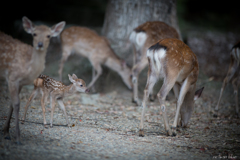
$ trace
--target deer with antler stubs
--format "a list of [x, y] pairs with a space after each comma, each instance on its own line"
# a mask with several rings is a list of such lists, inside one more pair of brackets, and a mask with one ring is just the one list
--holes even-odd
[[63, 111], [66, 119], [67, 125], [70, 127], [66, 111], [66, 108], [63, 102], [63, 98], [70, 95], [74, 94], [78, 92], [84, 92], [88, 93], [89, 89], [87, 88], [85, 83], [82, 79], [78, 79], [78, 78], [75, 74], [71, 75], [73, 76], [69, 75], [69, 80], [73, 83], [67, 86], [62, 83], [63, 82], [57, 81], [45, 75], [41, 75], [35, 80], [34, 81], [34, 89], [25, 107], [24, 117], [23, 118], [22, 122], [23, 124], [26, 118], [26, 114], [29, 106], [31, 102], [39, 92], [42, 94], [41, 104], [43, 115], [43, 119], [44, 119], [43, 123], [45, 128], [47, 128], [47, 125], [45, 115], [45, 103], [48, 97], [50, 96], [51, 108], [51, 112], [50, 127], [53, 127], [53, 116], [56, 100]]
[[[148, 72], [148, 77], [146, 86], [144, 92], [144, 96], [142, 104], [143, 107], [142, 112], [140, 125], [139, 136], [144, 136], [143, 125], [145, 110], [146, 106], [146, 102], [155, 84], [160, 78], [164, 79], [163, 85], [157, 95], [157, 97], [160, 103], [161, 110], [163, 114], [164, 124], [167, 135], [176, 135], [176, 129], [177, 125], [184, 127], [186, 127], [190, 119], [194, 106], [194, 101], [202, 94], [203, 88], [195, 92], [199, 69], [196, 55], [194, 54], [188, 46], [181, 41], [177, 39], [168, 38], [161, 40], [154, 45], [149, 48], [147, 52], [148, 64], [149, 65]], [[175, 117], [173, 125], [173, 133], [170, 127], [167, 118], [167, 109], [165, 104], [165, 100], [167, 95], [172, 88], [177, 99], [177, 108]]]
[[218, 111], [219, 106], [221, 98], [222, 98], [223, 92], [226, 85], [228, 83], [231, 81], [232, 81], [232, 83], [234, 90], [235, 97], [236, 111], [237, 116], [240, 117], [239, 109], [238, 104], [238, 88], [240, 84], [240, 71], [239, 67], [240, 59], [240, 41], [233, 46], [233, 47], [231, 51], [230, 58], [231, 59], [228, 71], [226, 76], [224, 80], [221, 88], [220, 95], [218, 100], [217, 105], [215, 108], [215, 111]]
[[36, 26], [26, 17], [22, 18], [24, 28], [27, 33], [32, 34], [33, 38], [33, 47], [22, 42], [7, 35], [0, 31], [0, 76], [5, 78], [7, 81], [11, 99], [10, 109], [4, 127], [4, 135], [6, 139], [10, 139], [9, 131], [10, 125], [10, 121], [12, 114], [14, 109], [16, 137], [17, 144], [21, 144], [20, 141], [19, 116], [20, 102], [19, 95], [21, 88], [25, 85], [31, 84], [39, 75], [44, 69], [45, 65], [45, 58], [47, 50], [51, 37], [56, 37], [63, 29], [65, 25], [65, 22], [61, 22], [57, 24], [50, 28], [44, 25]]
[[104, 65], [116, 72], [120, 75], [122, 79], [126, 86], [130, 89], [132, 88], [131, 75], [131, 69], [127, 65], [124, 60], [121, 59], [115, 54], [106, 38], [100, 36], [94, 31], [84, 27], [73, 26], [68, 28], [63, 31], [61, 35], [62, 49], [62, 57], [58, 71], [61, 81], [62, 77], [62, 72], [65, 62], [68, 58], [72, 52], [87, 58], [93, 66], [92, 79], [87, 88], [91, 88], [97, 80], [102, 73], [102, 69], [101, 65]]
[[[152, 22], [146, 22], [134, 29], [130, 35], [129, 40], [133, 43], [134, 47], [134, 52], [133, 63], [132, 72], [133, 92], [133, 102], [139, 105], [140, 105], [140, 102], [138, 98], [138, 77], [142, 70], [146, 67], [148, 62], [147, 59], [147, 49], [158, 41], [165, 38], [178, 38], [179, 40], [179, 35], [176, 30], [172, 27], [163, 22], [158, 21], [154, 21]], [[150, 93], [150, 100], [154, 100], [154, 97], [152, 93]]]

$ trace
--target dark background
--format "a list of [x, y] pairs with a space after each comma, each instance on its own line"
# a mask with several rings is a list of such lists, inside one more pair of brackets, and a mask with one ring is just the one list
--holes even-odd
[[[21, 1], [6, 1], [1, 5], [2, 9], [0, 11], [0, 20], [1, 24], [0, 26], [0, 30], [14, 36], [16, 28], [16, 21], [21, 21], [22, 16], [27, 16], [30, 20], [35, 21], [41, 21], [47, 23], [53, 24], [64, 20], [69, 24], [73, 24], [85, 26], [96, 27], [101, 27], [103, 24], [106, 6], [107, 6], [107, 0], [49, 0], [47, 1], [27, 1], [29, 2]], [[177, 0], [177, 9], [179, 24], [181, 30], [188, 27], [192, 25], [196, 27], [202, 27], [206, 28], [210, 30], [219, 30], [224, 32], [231, 31], [235, 32], [239, 32], [240, 22], [240, 11], [239, 4], [235, 1], [221, 1], [203, 0], [199, 1], [187, 0]]]

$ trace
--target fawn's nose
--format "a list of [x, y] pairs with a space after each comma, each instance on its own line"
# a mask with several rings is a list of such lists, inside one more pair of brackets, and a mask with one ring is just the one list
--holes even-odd
[[43, 47], [43, 42], [38, 42], [38, 47], [41, 48]]
[[85, 93], [89, 93], [90, 91], [90, 89], [86, 89], [85, 92]]

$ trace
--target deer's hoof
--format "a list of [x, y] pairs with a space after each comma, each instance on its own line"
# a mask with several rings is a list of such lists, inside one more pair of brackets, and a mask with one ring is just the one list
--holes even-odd
[[177, 135], [175, 130], [174, 132], [173, 130], [172, 135], [172, 137], [175, 137]]
[[213, 116], [215, 118], [219, 117], [218, 116], [217, 113], [214, 113]]
[[48, 129], [48, 127], [45, 123], [44, 125], [44, 128], [47, 129]]
[[143, 129], [140, 129], [139, 132], [139, 137], [144, 137], [145, 136], [144, 133]]
[[18, 145], [23, 145], [20, 141], [16, 141], [15, 144]]
[[11, 140], [11, 139], [10, 135], [6, 135], [4, 138], [4, 139]]
[[25, 120], [23, 120], [22, 119], [21, 124], [24, 124]]
[[151, 96], [150, 94], [149, 99], [152, 103], [155, 99], [156, 98], [152, 95]]

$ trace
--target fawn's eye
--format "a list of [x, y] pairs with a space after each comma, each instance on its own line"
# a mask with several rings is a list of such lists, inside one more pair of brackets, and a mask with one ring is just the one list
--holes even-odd
[[38, 35], [35, 33], [33, 33], [34, 38], [36, 36]]
[[48, 35], [47, 34], [47, 38], [50, 38], [52, 36]]

